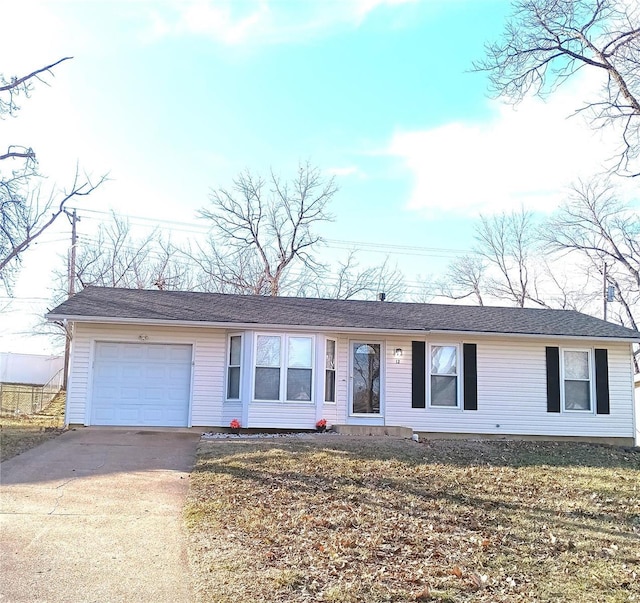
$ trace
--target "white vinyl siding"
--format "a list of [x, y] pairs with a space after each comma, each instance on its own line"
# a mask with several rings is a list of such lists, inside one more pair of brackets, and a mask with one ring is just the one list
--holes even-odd
[[[476, 337], [468, 342], [477, 344], [477, 367], [478, 411], [452, 413], [451, 409], [431, 407], [419, 409], [411, 408], [411, 337], [391, 339], [387, 346], [403, 348], [403, 354], [400, 364], [388, 361], [386, 384], [386, 425], [411, 426], [414, 430], [423, 432], [603, 437], [633, 437], [633, 426], [631, 390], [632, 368], [628, 343], [617, 343], [508, 337]], [[610, 407], [610, 415], [579, 412], [547, 413], [545, 345], [578, 349], [608, 348]], [[453, 345], [461, 340], [439, 335], [437, 341]]]
[[[411, 341], [420, 337], [399, 335], [342, 334], [331, 336], [337, 340], [336, 404], [323, 404], [324, 376], [324, 335], [299, 333], [314, 337], [317, 347], [314, 362], [314, 398], [319, 403], [299, 402], [254, 402], [250, 400], [253, 379], [252, 332], [245, 331], [243, 359], [242, 401], [225, 401], [226, 391], [227, 338], [233, 331], [204, 327], [135, 326], [75, 323], [67, 399], [67, 422], [86, 425], [90, 418], [93, 353], [96, 341], [139, 342], [143, 333], [149, 343], [187, 344], [193, 346], [193, 360], [189, 425], [228, 427], [230, 420], [236, 417], [246, 427], [313, 429], [318, 418], [326, 418], [329, 424], [348, 423], [349, 341], [384, 341], [384, 376], [381, 389], [385, 400], [384, 424], [406, 426], [423, 432], [606, 437], [633, 437], [632, 367], [629, 344], [597, 341], [487, 336], [462, 339], [458, 336], [422, 337], [424, 342], [457, 345], [466, 341], [477, 344], [478, 411], [454, 413], [448, 408], [411, 409]], [[546, 411], [546, 370], [545, 345], [568, 349], [585, 349], [604, 348], [608, 349], [610, 399], [610, 415], [578, 412], [550, 413]], [[394, 352], [398, 347], [404, 351], [399, 363], [395, 363]]]
[[71, 424], [90, 424], [90, 412], [92, 393], [94, 350], [96, 341], [107, 341], [140, 343], [140, 335], [146, 336], [149, 343], [189, 344], [193, 346], [193, 358], [189, 426], [214, 426], [223, 424], [223, 398], [225, 394], [226, 333], [222, 330], [151, 326], [136, 326], [75, 323], [74, 328], [73, 349], [67, 398], [67, 408], [66, 421]]

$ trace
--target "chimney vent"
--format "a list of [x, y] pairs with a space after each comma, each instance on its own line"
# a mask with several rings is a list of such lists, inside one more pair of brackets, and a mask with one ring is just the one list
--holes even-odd
[[378, 292], [378, 301], [384, 302], [386, 298], [386, 294], [384, 292], [380, 292], [379, 294]]

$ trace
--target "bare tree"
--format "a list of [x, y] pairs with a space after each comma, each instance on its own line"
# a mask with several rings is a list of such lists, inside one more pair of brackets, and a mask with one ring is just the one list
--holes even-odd
[[588, 111], [595, 127], [618, 126], [622, 132], [621, 151], [616, 167], [620, 174], [635, 176], [640, 174], [640, 50], [640, 4], [626, 0], [515, 0], [513, 4], [514, 12], [508, 21], [501, 41], [486, 45], [486, 57], [474, 65], [475, 69], [489, 72], [493, 91], [515, 103], [531, 93], [544, 97], [584, 68], [603, 74], [602, 94], [576, 111]]
[[195, 288], [200, 291], [220, 293], [230, 293], [252, 295], [270, 295], [268, 280], [264, 276], [264, 265], [259, 257], [248, 246], [245, 250], [237, 249], [233, 250], [233, 261], [231, 261], [230, 254], [212, 235], [203, 243], [196, 241], [192, 244], [182, 248], [181, 252], [185, 263], [191, 263], [194, 267]]
[[544, 248], [539, 227], [532, 212], [521, 210], [489, 217], [481, 216], [475, 228], [474, 254], [464, 256], [450, 264], [444, 278], [438, 282], [438, 294], [456, 300], [471, 299], [479, 305], [505, 301], [518, 307], [533, 306], [548, 308], [567, 308], [584, 310], [595, 300], [595, 291], [585, 286], [592, 283], [592, 276], [587, 270], [582, 277], [578, 266], [572, 266], [568, 275], [563, 258]]
[[[69, 201], [74, 198], [88, 195], [104, 182], [105, 176], [93, 183], [86, 173], [82, 178], [77, 168], [74, 180], [70, 187], [52, 190], [47, 196], [42, 194], [40, 185], [41, 177], [38, 172], [36, 154], [33, 149], [17, 145], [10, 145], [5, 153], [0, 154], [0, 282], [9, 293], [19, 267], [21, 255], [60, 217]], [[19, 109], [17, 101], [21, 95], [28, 98], [36, 81], [46, 84], [45, 75], [52, 76], [52, 69], [72, 57], [66, 57], [22, 77], [13, 77], [8, 80], [0, 74], [0, 119], [15, 115]]]
[[637, 212], [617, 200], [615, 189], [609, 181], [580, 182], [573, 187], [571, 196], [550, 221], [544, 230], [546, 242], [551, 250], [575, 255], [585, 260], [591, 271], [598, 274], [614, 287], [617, 309], [612, 312], [612, 317], [622, 324], [637, 329], [640, 321], [640, 219]]
[[410, 296], [410, 301], [414, 303], [420, 303], [424, 304], [432, 302], [434, 298], [440, 294], [440, 282], [434, 279], [432, 274], [423, 275], [421, 274], [417, 274], [415, 283], [412, 294]]
[[537, 276], [532, 260], [537, 244], [537, 233], [532, 212], [522, 209], [508, 214], [504, 213], [491, 217], [481, 216], [480, 223], [476, 228], [477, 252], [486, 262], [490, 270], [485, 280], [487, 292], [494, 297], [507, 300], [522, 308], [528, 300], [546, 308], [548, 304], [537, 295]]
[[281, 290], [282, 295], [297, 297], [309, 297], [331, 299], [351, 299], [372, 300], [377, 299], [378, 294], [385, 293], [385, 298], [391, 301], [400, 299], [405, 295], [406, 289], [403, 275], [396, 265], [392, 266], [387, 257], [381, 264], [361, 266], [357, 256], [357, 251], [351, 250], [344, 260], [340, 260], [335, 264], [324, 264], [309, 268], [303, 265], [300, 271], [290, 273]]
[[[178, 249], [168, 240], [162, 238], [157, 228], [140, 239], [133, 236], [128, 221], [113, 214], [111, 223], [101, 224], [94, 238], [81, 236], [76, 261], [76, 288], [81, 289], [90, 286], [133, 288], [188, 289], [192, 284], [191, 267], [178, 259]], [[59, 271], [60, 290], [66, 290], [67, 272]]]
[[207, 247], [200, 249], [198, 264], [206, 269], [208, 278], [219, 290], [274, 295], [280, 295], [283, 280], [292, 266], [301, 265], [313, 270], [319, 266], [311, 252], [321, 239], [313, 230], [313, 226], [332, 219], [327, 210], [328, 204], [337, 191], [333, 177], [325, 181], [318, 169], [306, 163], [299, 166], [296, 176], [290, 181], [284, 181], [272, 172], [267, 180], [246, 171], [236, 178], [231, 189], [222, 188], [211, 191], [210, 199], [213, 209], [200, 209], [200, 215], [211, 221], [212, 234]]
[[455, 260], [449, 265], [445, 277], [436, 284], [439, 294], [450, 299], [460, 300], [472, 297], [478, 305], [483, 306], [484, 285], [486, 269], [486, 262], [478, 255], [467, 255]]
[[383, 293], [387, 301], [396, 301], [402, 298], [406, 292], [406, 288], [403, 274], [396, 265], [391, 265], [388, 256], [381, 264], [361, 267], [357, 257], [357, 251], [351, 251], [344, 261], [340, 261], [335, 269], [330, 268], [325, 272], [319, 275], [314, 284], [316, 296], [334, 299], [376, 299], [377, 295]]

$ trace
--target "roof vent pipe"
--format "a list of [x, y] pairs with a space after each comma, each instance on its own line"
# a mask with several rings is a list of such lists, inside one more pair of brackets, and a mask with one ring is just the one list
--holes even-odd
[[378, 301], [384, 302], [386, 298], [386, 294], [383, 292], [379, 292], [377, 298], [378, 296]]

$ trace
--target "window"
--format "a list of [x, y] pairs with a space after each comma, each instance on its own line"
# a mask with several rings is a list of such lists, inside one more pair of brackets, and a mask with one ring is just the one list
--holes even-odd
[[311, 401], [312, 373], [312, 340], [308, 337], [289, 337], [288, 340], [287, 384], [286, 389], [287, 394], [286, 399], [289, 401]]
[[324, 401], [330, 403], [335, 403], [336, 385], [336, 340], [327, 339], [325, 343], [325, 394]]
[[458, 395], [459, 390], [458, 369], [458, 347], [454, 345], [432, 345], [430, 348], [429, 365], [430, 377], [430, 405], [440, 407], [452, 407], [454, 408], [459, 406]]
[[564, 410], [569, 411], [592, 411], [591, 396], [591, 353], [587, 350], [563, 350], [563, 388]]
[[312, 401], [313, 353], [313, 338], [304, 336], [256, 335], [255, 352], [254, 399], [262, 401], [282, 401], [283, 397], [287, 401]]
[[279, 400], [280, 396], [280, 374], [281, 352], [281, 340], [280, 336], [274, 336], [258, 335], [256, 341], [256, 359], [255, 378], [254, 397], [258, 400]]
[[229, 348], [227, 375], [227, 400], [240, 400], [241, 367], [242, 345], [242, 335], [232, 335], [229, 338], [228, 350]]

